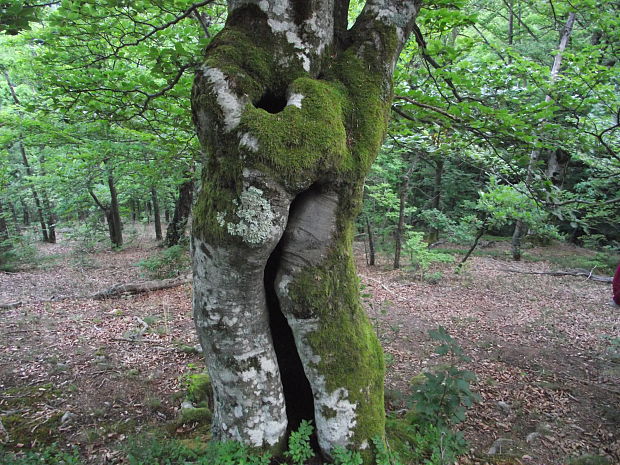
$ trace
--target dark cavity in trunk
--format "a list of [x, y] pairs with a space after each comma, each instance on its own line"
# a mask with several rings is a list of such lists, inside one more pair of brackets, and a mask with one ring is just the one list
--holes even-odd
[[[271, 254], [267, 262], [264, 275], [264, 282], [269, 315], [269, 321], [272, 338], [280, 371], [290, 432], [297, 430], [302, 420], [309, 420], [314, 426], [314, 400], [310, 384], [305, 374], [302, 362], [297, 349], [292, 331], [285, 316], [281, 310], [275, 287], [276, 276], [280, 265], [282, 243], [281, 241]], [[315, 450], [319, 450], [315, 438], [313, 438], [313, 446]], [[290, 207], [291, 213], [295, 207], [296, 199]]]

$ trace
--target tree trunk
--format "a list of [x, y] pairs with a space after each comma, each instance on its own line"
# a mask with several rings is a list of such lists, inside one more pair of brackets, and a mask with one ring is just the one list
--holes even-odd
[[399, 199], [399, 215], [398, 224], [395, 233], [395, 253], [393, 266], [395, 270], [400, 268], [400, 262], [402, 246], [402, 242], [404, 234], [405, 214], [406, 201], [409, 188], [409, 184], [410, 178], [408, 172], [403, 178], [401, 185]]
[[162, 232], [160, 211], [159, 202], [157, 194], [155, 187], [151, 187], [151, 197], [153, 208], [154, 222], [155, 228], [156, 240], [161, 241], [163, 238]]
[[[555, 82], [559, 73], [563, 53], [570, 37], [575, 19], [575, 12], [570, 12], [566, 23], [561, 35], [558, 51], [554, 58], [554, 62], [550, 72], [550, 82]], [[521, 238], [528, 228], [520, 218], [516, 222], [511, 244], [513, 260], [518, 261], [521, 259]], [[534, 174], [538, 160], [540, 156], [540, 150], [536, 148], [531, 152], [526, 175], [526, 185], [530, 186], [534, 178]], [[551, 101], [551, 95], [546, 95], [545, 100], [547, 103]]]
[[9, 233], [8, 226], [6, 220], [2, 202], [0, 200], [0, 252], [8, 249], [8, 244], [4, 242], [9, 239]]
[[384, 437], [383, 353], [361, 305], [352, 254], [353, 223], [361, 205], [364, 179], [383, 139], [391, 101], [391, 78], [397, 56], [412, 27], [418, 5], [409, 1], [368, 0], [354, 27], [347, 32], [346, 13], [348, 2], [264, 0], [256, 3], [231, 0], [226, 27], [212, 40], [193, 86], [192, 106], [199, 137], [209, 156], [203, 174], [202, 187], [194, 212], [192, 239], [194, 279], [194, 318], [214, 386], [213, 438], [240, 440], [254, 447], [279, 450], [285, 442], [288, 428], [295, 428], [301, 419], [314, 419], [320, 451], [328, 458], [336, 445], [359, 449], [368, 464], [373, 458], [372, 437]]
[[[48, 233], [47, 226], [45, 222], [43, 210], [41, 203], [40, 198], [36, 189], [32, 181], [29, 181], [30, 187], [34, 199], [37, 212], [41, 229], [42, 238], [44, 242], [49, 242], [49, 238]], [[33, 177], [34, 175], [33, 171], [29, 163], [25, 149], [25, 148], [21, 140], [18, 143], [24, 166], [29, 177]]]
[[108, 179], [108, 185], [111, 199], [109, 208], [106, 212], [106, 218], [108, 222], [110, 237], [113, 247], [121, 247], [123, 243], [122, 228], [122, 224], [120, 216], [120, 210], [118, 200], [118, 196], [114, 179], [112, 174], [109, 172]]
[[130, 201], [131, 219], [132, 223], [135, 223], [138, 216], [138, 212], [137, 203], [133, 197]]
[[374, 237], [370, 221], [369, 220], [367, 216], [366, 219], [366, 224], [368, 237], [369, 249], [369, 266], [375, 266], [375, 250]]
[[54, 213], [52, 205], [47, 194], [44, 189], [43, 194], [43, 199], [45, 210], [47, 214], [47, 224], [48, 238], [48, 242], [54, 244], [56, 243], [56, 232], [55, 228], [57, 220], [56, 214]]
[[9, 207], [14, 227], [17, 230], [19, 230], [19, 221], [16, 208], [14, 203], [13, 202], [9, 202]]
[[[32, 180], [29, 181], [30, 188], [34, 198], [39, 218], [41, 229], [42, 238], [44, 242], [49, 242], [49, 237], [39, 196]], [[29, 163], [24, 144], [20, 137], [18, 145], [22, 158], [23, 163], [26, 169], [28, 176], [32, 178], [34, 175], [33, 171]], [[4, 70], [3, 73], [13, 100], [16, 105], [20, 105], [21, 104], [7, 70]]]
[[29, 226], [30, 224], [30, 217], [28, 205], [26, 203], [23, 199], [19, 199], [22, 206], [23, 220], [24, 227], [25, 226]]
[[[441, 204], [442, 180], [443, 173], [444, 167], [444, 163], [443, 159], [436, 159], [435, 162], [435, 166], [433, 191], [433, 195], [430, 207], [435, 210], [439, 211]], [[429, 235], [428, 240], [429, 244], [435, 244], [439, 239], [439, 230], [433, 226], [429, 231]]]
[[167, 228], [165, 243], [165, 247], [170, 247], [179, 243], [180, 239], [184, 236], [187, 223], [191, 210], [193, 195], [194, 184], [193, 179], [190, 178], [179, 186], [179, 195], [176, 203], [173, 217]]

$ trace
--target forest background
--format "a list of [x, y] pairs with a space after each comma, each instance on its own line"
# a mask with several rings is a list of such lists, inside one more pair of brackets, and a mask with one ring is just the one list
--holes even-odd
[[[432, 262], [461, 262], [477, 246], [500, 238], [511, 242], [509, 259], [529, 258], [524, 247], [561, 241], [585, 247], [594, 252], [571, 265], [609, 276], [618, 262], [620, 191], [620, 95], [619, 91], [620, 7], [611, 1], [552, 2], [511, 0], [455, 1], [428, 3], [418, 17], [416, 30], [402, 53], [396, 69], [392, 119], [383, 148], [367, 181], [363, 211], [358, 220], [358, 238], [364, 241], [366, 264], [408, 268], [425, 281], [441, 281], [443, 272], [429, 271]], [[37, 4], [20, 1], [0, 4], [0, 69], [4, 83], [0, 87], [0, 268], [11, 272], [37, 260], [35, 241], [54, 243], [58, 237], [75, 240], [90, 251], [102, 244], [120, 251], [135, 223], [154, 223], [156, 237], [166, 248], [143, 266], [156, 268], [185, 258], [186, 245], [182, 239], [205, 154], [200, 151], [190, 116], [189, 90], [203, 50], [225, 21], [226, 5], [216, 1], [161, 0], [156, 2], [68, 1]], [[350, 17], [354, 19], [364, 2], [351, 2]]]

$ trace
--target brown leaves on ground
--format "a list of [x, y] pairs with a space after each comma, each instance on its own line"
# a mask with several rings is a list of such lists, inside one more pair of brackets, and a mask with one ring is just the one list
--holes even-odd
[[[522, 451], [515, 463], [550, 465], [566, 463], [566, 458], [587, 453], [608, 455], [620, 461], [620, 321], [618, 308], [611, 307], [609, 286], [580, 278], [506, 273], [504, 260], [474, 257], [463, 273], [456, 275], [445, 265], [438, 284], [425, 283], [405, 271], [391, 271], [358, 263], [360, 275], [369, 295], [364, 300], [388, 356], [387, 390], [407, 395], [410, 378], [442, 361], [432, 353], [434, 345], [427, 333], [442, 324], [473, 360], [465, 367], [475, 372], [479, 380], [475, 387], [484, 400], [474, 406], [462, 428], [473, 449], [463, 463], [484, 463], [483, 455], [497, 438], [513, 439]], [[0, 273], [0, 301], [30, 302], [18, 308], [0, 311], [0, 418], [20, 418], [19, 433], [0, 440], [12, 446], [55, 440], [63, 444], [78, 444], [91, 463], [114, 463], [120, 458], [113, 451], [119, 440], [150, 427], [163, 428], [175, 417], [183, 394], [184, 375], [202, 370], [201, 356], [180, 349], [197, 343], [191, 316], [191, 289], [189, 285], [142, 295], [103, 301], [66, 298], [60, 301], [40, 302], [55, 296], [81, 296], [140, 278], [136, 263], [155, 251], [152, 243], [119, 251], [78, 256], [66, 245], [44, 245], [47, 255], [59, 255], [44, 267], [19, 273]], [[551, 269], [546, 262], [510, 264], [531, 272]], [[400, 409], [403, 396], [391, 396], [389, 408]]]

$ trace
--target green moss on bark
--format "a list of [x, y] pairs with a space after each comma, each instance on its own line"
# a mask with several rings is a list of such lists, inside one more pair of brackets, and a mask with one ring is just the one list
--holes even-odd
[[247, 149], [246, 154], [249, 160], [262, 164], [278, 177], [283, 177], [290, 181], [313, 178], [321, 172], [336, 172], [351, 171], [352, 165], [346, 139], [343, 108], [345, 104], [345, 99], [342, 89], [328, 82], [307, 78], [301, 78], [294, 81], [289, 88], [289, 93], [302, 95], [301, 109], [294, 105], [289, 105], [281, 112], [272, 114], [260, 108], [248, 105], [242, 115], [241, 130], [256, 138], [258, 142], [258, 151]]
[[312, 352], [320, 357], [317, 369], [326, 380], [326, 388], [330, 393], [342, 387], [348, 391], [348, 401], [355, 404], [356, 423], [352, 440], [353, 445], [358, 447], [376, 436], [383, 437], [385, 425], [384, 400], [384, 361], [382, 349], [360, 301], [359, 294], [359, 282], [350, 252], [352, 227], [348, 227], [342, 233], [325, 263], [319, 266], [306, 268], [290, 286], [290, 296], [306, 314], [297, 317], [307, 317], [307, 312], [319, 319], [319, 328], [307, 336]]

